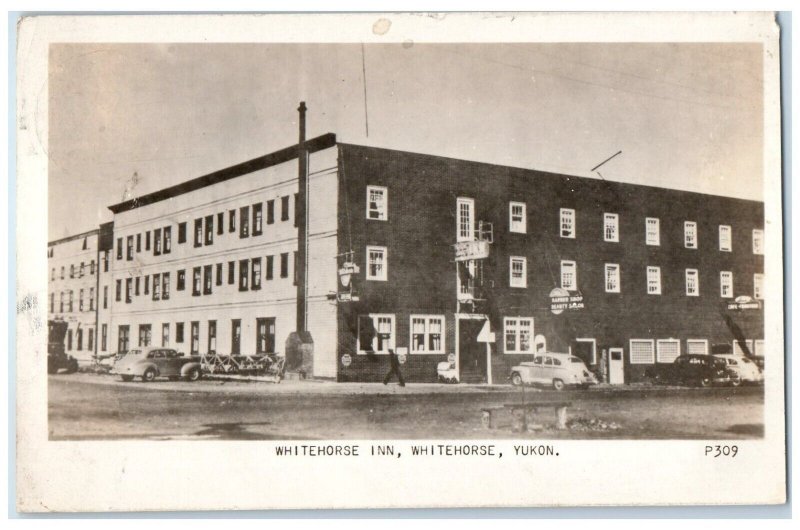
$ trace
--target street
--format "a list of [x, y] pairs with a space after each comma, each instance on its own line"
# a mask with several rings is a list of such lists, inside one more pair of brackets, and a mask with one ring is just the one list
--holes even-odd
[[[355, 439], [719, 439], [757, 438], [763, 436], [763, 387], [718, 388], [612, 387], [559, 391], [501, 386], [410, 384], [406, 386], [305, 381], [285, 381], [280, 383], [204, 380], [195, 383], [162, 381], [125, 383], [109, 375], [79, 373], [49, 376], [49, 431], [51, 440], [133, 439], [264, 440]], [[540, 412], [535, 421], [541, 428], [525, 433], [511, 432], [511, 413], [500, 411], [496, 428], [488, 431], [481, 424], [481, 409], [511, 403], [557, 400], [570, 402], [567, 430], [555, 430], [552, 410]]]

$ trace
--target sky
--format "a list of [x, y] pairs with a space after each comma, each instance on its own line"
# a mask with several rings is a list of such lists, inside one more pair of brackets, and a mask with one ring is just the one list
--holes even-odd
[[339, 141], [598, 178], [590, 169], [618, 151], [623, 152], [598, 170], [605, 179], [759, 200], [763, 198], [763, 106], [761, 46], [757, 44], [401, 44], [162, 44], [53, 44], [49, 56], [49, 240], [92, 229], [114, 217], [106, 207], [297, 143], [297, 105], [303, 99], [307, 104], [308, 138], [333, 131]]

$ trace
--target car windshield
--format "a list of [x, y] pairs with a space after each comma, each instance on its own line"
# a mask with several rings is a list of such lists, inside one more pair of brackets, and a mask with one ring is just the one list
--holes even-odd
[[570, 362], [575, 363], [581, 363], [583, 362], [580, 358], [574, 357], [570, 357]]
[[753, 363], [752, 362], [750, 359], [746, 358], [742, 358], [741, 361], [742, 363], [747, 364]]

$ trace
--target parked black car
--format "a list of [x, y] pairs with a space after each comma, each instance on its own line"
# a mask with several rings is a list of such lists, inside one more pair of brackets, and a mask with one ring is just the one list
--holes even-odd
[[657, 365], [649, 369], [645, 373], [654, 383], [663, 384], [702, 386], [706, 387], [716, 384], [727, 384], [731, 382], [732, 372], [727, 368], [725, 360], [708, 355], [685, 354], [678, 357], [672, 363]]

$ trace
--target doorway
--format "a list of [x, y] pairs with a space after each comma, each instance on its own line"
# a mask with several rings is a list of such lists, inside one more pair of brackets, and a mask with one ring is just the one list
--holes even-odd
[[487, 365], [486, 344], [478, 342], [478, 335], [486, 322], [484, 318], [478, 319], [470, 319], [458, 319], [458, 339], [459, 373], [460, 381], [464, 383], [487, 383]]
[[619, 385], [624, 384], [624, 356], [622, 348], [611, 348], [609, 351], [609, 383], [613, 385]]

